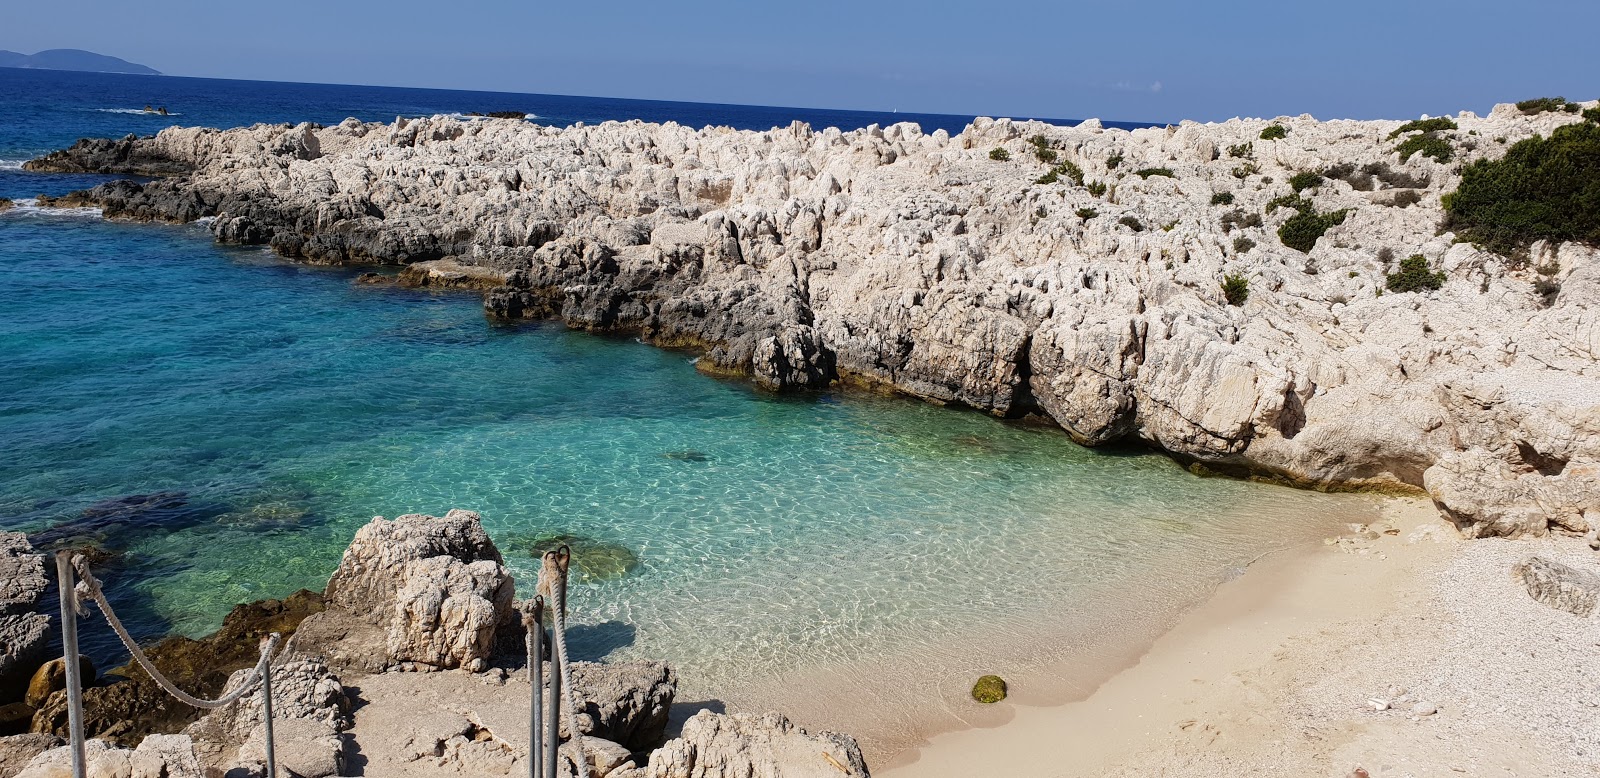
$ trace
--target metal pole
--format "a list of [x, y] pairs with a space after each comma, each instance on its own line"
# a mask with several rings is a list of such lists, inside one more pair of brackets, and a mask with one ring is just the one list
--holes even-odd
[[[545, 764], [546, 778], [555, 778], [559, 775], [558, 768], [558, 758], [560, 718], [560, 708], [562, 696], [561, 665], [559, 655], [553, 651], [549, 661], [550, 668], [549, 679], [550, 698], [546, 718], [547, 724], [546, 759]], [[544, 633], [542, 626], [539, 630], [541, 641]]]
[[266, 778], [277, 778], [273, 725], [272, 691], [271, 680], [271, 665], [270, 660], [265, 663], [262, 674], [263, 718], [265, 734], [266, 758]]
[[86, 778], [85, 742], [77, 629], [77, 612], [75, 600], [75, 583], [70, 561], [71, 551], [56, 551], [56, 556], [64, 648], [64, 660], [68, 703], [70, 740], [72, 749], [72, 778]]
[[532, 614], [525, 623], [529, 660], [529, 673], [531, 689], [531, 710], [529, 760], [529, 778], [539, 778], [543, 777], [542, 714], [544, 689], [542, 676], [543, 650], [542, 598], [535, 597], [531, 606]]

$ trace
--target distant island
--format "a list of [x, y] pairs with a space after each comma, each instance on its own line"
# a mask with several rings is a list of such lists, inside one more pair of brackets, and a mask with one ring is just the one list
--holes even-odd
[[162, 75], [158, 70], [115, 57], [78, 49], [50, 49], [30, 55], [0, 49], [0, 67], [153, 75]]

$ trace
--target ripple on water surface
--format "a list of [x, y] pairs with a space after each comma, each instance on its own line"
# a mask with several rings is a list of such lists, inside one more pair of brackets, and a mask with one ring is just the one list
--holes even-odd
[[[976, 670], [1018, 671], [1084, 656], [1109, 657], [1263, 550], [1324, 531], [1338, 516], [1364, 517], [1374, 501], [1193, 477], [1159, 455], [1081, 450], [1060, 434], [906, 401], [857, 396], [776, 397], [697, 374], [684, 355], [543, 326], [496, 328], [486, 323], [474, 298], [352, 286], [351, 273], [280, 264], [259, 252], [213, 247], [196, 227], [132, 227], [36, 214], [7, 218], [0, 263], [9, 273], [0, 291], [0, 360], [9, 367], [0, 398], [0, 526], [55, 533], [120, 549], [105, 578], [143, 635], [209, 632], [233, 603], [321, 586], [353, 531], [371, 515], [477, 509], [527, 592], [536, 567], [528, 550], [542, 538], [569, 534], [591, 547], [596, 572], [574, 586], [575, 647], [584, 657], [670, 657], [681, 670], [684, 699], [796, 702], [800, 695], [841, 694], [879, 713], [962, 691]], [[161, 492], [161, 512], [132, 507], [111, 522], [97, 502]], [[111, 659], [110, 638], [90, 629], [91, 647]], [[803, 692], [781, 685], [808, 678]]]

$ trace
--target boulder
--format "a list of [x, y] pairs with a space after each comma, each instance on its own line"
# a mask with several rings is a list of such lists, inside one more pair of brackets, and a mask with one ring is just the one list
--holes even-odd
[[[51, 695], [66, 688], [66, 664], [64, 658], [55, 658], [41, 665], [30, 681], [23, 701], [36, 708], [46, 703]], [[85, 655], [79, 654], [79, 676], [86, 685], [96, 677], [92, 661]]]
[[858, 745], [850, 736], [828, 732], [808, 733], [780, 715], [717, 714], [702, 710], [684, 723], [682, 735], [653, 752], [643, 775], [648, 778], [864, 778], [870, 774]]
[[453, 509], [443, 517], [412, 514], [390, 521], [378, 516], [357, 532], [325, 592], [328, 609], [304, 621], [294, 641], [294, 651], [320, 655], [337, 671], [375, 672], [404, 663], [437, 669], [454, 668], [483, 669], [493, 653], [497, 630], [515, 625], [518, 617], [513, 604], [513, 581], [476, 513]]
[[[133, 750], [122, 749], [98, 739], [91, 739], [84, 743], [88, 778], [204, 778], [189, 738], [181, 735], [152, 735]], [[71, 746], [63, 745], [38, 755], [16, 774], [16, 778], [71, 778]]]
[[[302, 778], [321, 778], [343, 770], [345, 751], [343, 732], [351, 726], [350, 703], [341, 682], [321, 661], [296, 658], [273, 668], [273, 692], [275, 737], [280, 763]], [[262, 694], [259, 688], [232, 705], [213, 710], [182, 731], [192, 739], [200, 763], [209, 770], [226, 771], [236, 769], [264, 772], [265, 761]], [[249, 670], [239, 670], [230, 677], [226, 689], [234, 689], [249, 676]]]
[[1600, 603], [1600, 577], [1594, 573], [1577, 569], [1539, 556], [1530, 556], [1513, 566], [1513, 573], [1523, 584], [1534, 599], [1552, 607], [1567, 611], [1579, 617], [1589, 617]]
[[676, 672], [665, 662], [642, 660], [622, 663], [572, 662], [571, 671], [574, 688], [584, 703], [578, 717], [580, 730], [586, 734], [618, 743], [634, 753], [642, 753], [658, 746], [664, 741], [671, 707], [675, 696], [677, 679]]
[[39, 663], [45, 660], [50, 628], [50, 617], [35, 611], [48, 584], [44, 558], [36, 553], [23, 532], [0, 532], [0, 704], [21, 700], [28, 684]]
[[28, 733], [14, 736], [0, 737], [0, 776], [15, 776], [30, 762], [39, 755], [65, 744], [63, 739], [53, 735], [38, 733]]

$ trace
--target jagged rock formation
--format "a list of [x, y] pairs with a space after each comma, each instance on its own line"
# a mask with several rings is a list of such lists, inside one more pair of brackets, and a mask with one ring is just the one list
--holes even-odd
[[0, 532], [0, 705], [21, 701], [32, 676], [45, 657], [50, 628], [50, 617], [34, 611], [48, 584], [43, 557], [36, 554], [23, 533]]
[[[762, 133], [629, 122], [555, 129], [518, 122], [397, 119], [394, 123], [167, 129], [154, 138], [82, 145], [30, 164], [36, 170], [164, 169], [171, 162], [189, 171], [174, 179], [104, 184], [89, 195], [112, 218], [187, 220], [210, 216], [219, 241], [270, 245], [281, 254], [317, 263], [449, 262], [414, 274], [419, 283], [505, 278], [485, 299], [493, 316], [560, 319], [575, 328], [634, 333], [658, 345], [704, 349], [706, 369], [742, 372], [773, 388], [863, 384], [1006, 415], [1045, 414], [1086, 445], [1132, 437], [1218, 470], [1264, 474], [1315, 487], [1426, 488], [1470, 534], [1540, 533], [1550, 526], [1580, 531], [1596, 523], [1594, 506], [1563, 471], [1600, 462], [1600, 260], [1581, 245], [1537, 246], [1535, 261], [1560, 291], [1535, 290], [1533, 269], [1440, 235], [1440, 194], [1456, 188], [1456, 164], [1396, 152], [1398, 121], [1319, 121], [1305, 117], [1279, 119], [1287, 137], [1263, 140], [1261, 119], [1127, 131], [981, 119], [955, 137], [906, 124], [848, 132], [795, 125]], [[1499, 155], [1511, 143], [1580, 118], [1562, 111], [1526, 116], [1507, 104], [1484, 118], [1463, 112], [1445, 135], [1458, 161]], [[1348, 212], [1305, 252], [1286, 247], [1274, 232], [1300, 208], [1274, 206], [1298, 171], [1329, 176], [1299, 193], [1313, 213]], [[1382, 294], [1385, 272], [1408, 255], [1420, 255], [1448, 276], [1441, 291]], [[1481, 480], [1461, 458], [1498, 463], [1488, 482], [1502, 496], [1478, 507], [1456, 500]], [[1232, 273], [1248, 279], [1250, 296], [1239, 306], [1226, 304], [1220, 281]], [[1048, 184], [1046, 153], [1070, 163]]]
[[[90, 776], [113, 778], [203, 778], [190, 738], [182, 735], [153, 735], [146, 738], [134, 750], [122, 749], [98, 739], [90, 739], [85, 743], [86, 773]], [[17, 774], [15, 778], [71, 778], [71, 746], [61, 745], [35, 757]]]
[[864, 777], [869, 774], [855, 742], [851, 737], [829, 732], [811, 734], [794, 725], [783, 716], [773, 713], [757, 716], [742, 714], [717, 714], [703, 710], [685, 722], [682, 737], [671, 741], [653, 753], [647, 767], [641, 770], [612, 773], [618, 778], [839, 778], [843, 776]]
[[495, 647], [496, 630], [516, 624], [513, 583], [500, 555], [474, 512], [453, 510], [441, 518], [412, 513], [390, 521], [378, 516], [358, 531], [325, 591], [327, 610], [303, 621], [294, 641], [298, 650], [324, 652], [329, 664], [339, 670], [380, 671], [387, 668], [426, 669], [465, 668], [477, 671], [486, 667]]

